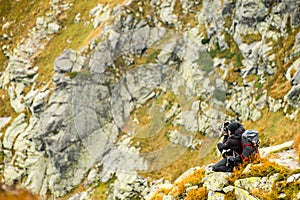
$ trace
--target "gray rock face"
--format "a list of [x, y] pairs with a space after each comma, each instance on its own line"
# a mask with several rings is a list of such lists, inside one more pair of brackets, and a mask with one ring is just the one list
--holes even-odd
[[267, 14], [268, 10], [265, 6], [261, 0], [243, 0], [245, 1], [240, 0], [237, 2], [237, 6], [236, 15], [240, 22], [244, 24], [252, 25], [255, 23], [257, 23], [263, 21]]
[[[228, 111], [241, 120], [258, 120], [261, 116], [261, 110], [268, 106], [274, 113], [288, 104], [298, 109], [300, 100], [300, 77], [299, 67], [295, 61], [286, 77], [294, 85], [284, 99], [275, 100], [267, 96], [267, 91], [263, 91], [263, 96], [257, 99], [255, 95], [258, 89], [255, 83], [264, 84], [267, 76], [275, 75], [276, 69], [273, 56], [268, 55], [271, 49], [265, 41], [287, 36], [287, 18], [291, 15], [291, 26], [299, 26], [299, 11], [296, 7], [297, 0], [285, 1], [271, 5], [269, 1], [261, 0], [238, 0], [236, 4], [232, 0], [218, 1], [203, 0], [203, 10], [193, 14], [199, 18], [199, 24], [207, 27], [207, 35], [210, 39], [209, 47], [218, 43], [221, 52], [230, 49], [224, 30], [233, 38], [242, 54], [241, 62], [243, 66], [238, 75], [243, 79], [243, 85], [230, 85], [225, 82], [226, 76], [233, 67], [232, 63], [225, 64], [224, 60], [212, 60], [201, 43], [203, 36], [198, 25], [191, 29], [183, 30], [175, 11], [177, 1], [168, 1], [152, 0], [150, 4], [154, 9], [157, 16], [150, 16], [156, 27], [151, 26], [139, 15], [145, 11], [140, 6], [139, 13], [132, 14], [124, 8], [119, 6], [111, 11], [107, 5], [104, 9], [101, 4], [90, 12], [95, 28], [109, 18], [110, 14], [114, 15], [114, 20], [103, 27], [101, 34], [101, 42], [89, 44], [90, 54], [86, 57], [72, 50], [65, 50], [54, 62], [55, 75], [51, 78], [57, 87], [52, 91], [46, 89], [39, 90], [34, 88], [34, 81], [39, 68], [32, 66], [34, 55], [46, 45], [44, 38], [51, 39], [51, 35], [60, 30], [59, 23], [50, 17], [39, 17], [36, 22], [36, 28], [33, 32], [34, 37], [25, 40], [23, 45], [19, 45], [10, 58], [7, 68], [1, 77], [1, 87], [7, 89], [12, 106], [18, 115], [4, 134], [1, 142], [5, 156], [3, 179], [8, 185], [18, 181], [24, 186], [33, 191], [44, 195], [50, 192], [55, 197], [62, 196], [80, 184], [94, 166], [99, 166], [98, 174], [89, 178], [89, 183], [100, 180], [105, 182], [117, 176], [110, 199], [142, 198], [148, 194], [148, 186], [145, 180], [137, 176], [137, 171], [157, 170], [167, 159], [162, 156], [167, 151], [177, 155], [193, 145], [193, 135], [185, 135], [177, 131], [169, 132], [168, 139], [172, 145], [160, 151], [140, 154], [138, 150], [130, 145], [135, 132], [121, 137], [122, 129], [130, 119], [132, 112], [157, 99], [168, 91], [173, 94], [178, 102], [169, 102], [170, 109], [163, 108], [163, 120], [171, 122], [172, 126], [179, 126], [190, 134], [199, 132], [211, 137], [219, 136], [218, 124], [226, 120]], [[226, 178], [230, 175], [223, 174], [208, 174], [204, 180], [211, 199], [224, 198], [223, 192], [234, 190], [240, 198], [253, 198], [247, 190], [254, 187], [241, 180], [234, 188], [223, 189], [227, 184]], [[262, 41], [255, 41], [250, 44], [243, 43], [241, 35], [249, 32], [262, 35]], [[52, 1], [52, 17], [62, 9], [70, 9], [70, 4], [59, 5], [59, 1]], [[183, 10], [188, 13], [197, 2], [180, 1]], [[230, 13], [235, 13], [231, 27], [224, 27], [224, 17], [231, 17]], [[298, 57], [299, 35], [293, 47], [294, 53], [287, 60]], [[265, 181], [269, 184], [263, 189], [270, 189], [269, 179], [254, 179], [254, 185]], [[247, 82], [246, 77], [251, 74], [257, 75], [260, 80]], [[160, 24], [183, 31], [180, 34], [163, 28]], [[29, 108], [33, 116], [28, 120], [23, 112]], [[29, 93], [24, 94], [24, 88], [29, 85], [31, 89]], [[183, 151], [176, 151], [173, 145], [182, 147]], [[83, 193], [77, 198], [85, 198], [87, 193]], [[269, 27], [275, 27], [276, 31], [270, 31]], [[224, 73], [221, 78], [217, 73]], [[165, 199], [173, 197], [166, 195]]]
[[54, 66], [55, 71], [60, 73], [64, 73], [72, 71], [72, 70], [76, 56], [75, 52], [70, 50], [65, 50], [60, 56], [55, 59]]
[[291, 89], [287, 95], [287, 102], [291, 105], [295, 107], [299, 108], [300, 104], [300, 85], [296, 85], [298, 86], [295, 86]]

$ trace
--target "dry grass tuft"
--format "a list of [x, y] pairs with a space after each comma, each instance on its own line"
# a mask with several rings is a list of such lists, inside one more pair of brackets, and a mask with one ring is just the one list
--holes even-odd
[[299, 158], [298, 158], [300, 161], [300, 132], [296, 134], [294, 138], [294, 146], [293, 144], [295, 151], [296, 149], [297, 154]]
[[253, 129], [258, 131], [260, 140], [261, 140], [261, 147], [268, 146], [277, 145], [290, 140], [293, 140], [295, 135], [299, 133], [299, 120], [292, 120], [288, 118], [284, 115], [283, 111], [271, 112], [267, 109], [263, 109], [265, 110], [262, 110], [262, 116], [259, 120], [254, 122], [250, 120], [248, 121], [243, 122], [243, 125], [244, 123], [246, 129]]

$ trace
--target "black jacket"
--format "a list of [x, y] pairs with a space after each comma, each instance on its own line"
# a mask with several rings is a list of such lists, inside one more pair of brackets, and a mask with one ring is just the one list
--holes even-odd
[[245, 131], [244, 127], [240, 124], [240, 127], [230, 136], [224, 136], [223, 143], [220, 143], [218, 146], [218, 147], [221, 152], [223, 151], [227, 151], [226, 155], [231, 156], [229, 155], [233, 155], [233, 151], [239, 154], [243, 153], [242, 152], [241, 137], [242, 135]]
[[[237, 152], [235, 153], [241, 154], [242, 152], [241, 135], [234, 135], [236, 134], [229, 136], [227, 140], [225, 141], [221, 147], [223, 150], [224, 152], [224, 150], [228, 152], [227, 155], [233, 155], [233, 152], [232, 151]], [[228, 151], [229, 149], [230, 151]]]

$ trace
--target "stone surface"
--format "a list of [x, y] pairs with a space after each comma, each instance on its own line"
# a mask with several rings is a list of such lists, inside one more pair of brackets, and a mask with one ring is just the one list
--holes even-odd
[[240, 22], [245, 24], [252, 25], [255, 23], [257, 23], [263, 21], [267, 14], [267, 9], [261, 0], [244, 0], [246, 1], [239, 0], [237, 3], [236, 15], [237, 17]]
[[236, 187], [235, 188], [235, 194], [238, 199], [245, 199], [249, 200], [247, 199], [252, 200], [257, 200], [259, 199], [253, 196], [246, 190]]
[[242, 188], [247, 191], [250, 192], [254, 189], [260, 189], [269, 192], [271, 191], [273, 184], [277, 178], [279, 174], [275, 174], [269, 177], [252, 177], [243, 179], [239, 179], [235, 181], [234, 185], [236, 186], [234, 187]]
[[74, 65], [75, 57], [76, 56], [74, 51], [66, 50], [60, 55], [60, 56], [55, 59], [54, 66], [55, 71], [60, 73], [64, 73], [72, 71], [73, 65]]
[[208, 174], [204, 177], [203, 182], [204, 182], [203, 186], [205, 187], [209, 190], [216, 192], [221, 192], [223, 189], [223, 187], [227, 186], [228, 182], [227, 178], [232, 174], [230, 173], [221, 172], [218, 172], [214, 173]]

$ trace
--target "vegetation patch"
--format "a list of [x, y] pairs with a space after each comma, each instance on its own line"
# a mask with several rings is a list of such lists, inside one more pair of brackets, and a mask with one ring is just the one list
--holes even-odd
[[244, 34], [241, 35], [242, 39], [242, 43], [251, 44], [255, 42], [261, 41], [262, 40], [262, 36], [258, 33], [254, 33], [252, 34], [248, 34], [244, 35]]
[[203, 0], [197, 1], [197, 5], [195, 5], [188, 10], [187, 12], [183, 10], [181, 1], [180, 0], [176, 0], [173, 13], [177, 16], [180, 22], [182, 22], [183, 26], [185, 27], [189, 26], [188, 25], [192, 27], [196, 27], [198, 23], [198, 21], [196, 18], [196, 14], [203, 8], [202, 1]]
[[224, 22], [224, 27], [228, 29], [231, 27], [232, 23], [232, 21], [231, 16], [227, 16], [222, 20], [224, 20], [225, 24]]
[[217, 139], [211, 139], [207, 139], [203, 140], [203, 145], [201, 145], [200, 149], [195, 151], [191, 151], [187, 149], [179, 158], [169, 165], [161, 169], [155, 171], [149, 172], [143, 172], [139, 173], [141, 176], [146, 177], [150, 180], [148, 181], [156, 180], [162, 178], [166, 179], [167, 180], [173, 181], [175, 180], [187, 170], [193, 167], [206, 165], [211, 163], [217, 159], [215, 152], [215, 149], [210, 148], [216, 145]]
[[10, 100], [9, 96], [6, 90], [2, 89], [0, 89], [0, 117], [8, 117], [16, 114], [13, 108], [11, 107]]
[[54, 73], [54, 69], [53, 64], [56, 58], [66, 49], [72, 49], [76, 50], [84, 44], [85, 40], [89, 35], [93, 29], [92, 25], [91, 23], [87, 25], [84, 20], [77, 23], [73, 21], [76, 15], [80, 13], [82, 19], [87, 20], [88, 12], [97, 4], [97, 0], [88, 1], [86, 0], [76, 2], [68, 2], [74, 4], [73, 7], [68, 10], [58, 19], [62, 28], [58, 34], [52, 39], [43, 51], [40, 56], [36, 59], [34, 64], [39, 67], [39, 75], [35, 82], [38, 82], [38, 86], [42, 86], [44, 82], [50, 82]]
[[232, 64], [233, 67], [229, 69], [226, 77], [225, 80], [230, 83], [236, 82], [239, 86], [243, 84], [243, 80], [239, 73], [241, 68], [243, 67], [242, 62], [243, 57], [237, 45], [231, 35], [226, 32], [224, 32], [225, 37], [225, 41], [227, 44], [229, 48], [222, 50], [221, 50], [219, 45], [215, 43], [215, 48], [210, 50], [208, 53], [209, 53], [212, 58], [216, 57], [220, 58], [224, 58], [226, 59], [225, 64]]
[[271, 162], [267, 159], [260, 159], [257, 164], [253, 164], [251, 167], [251, 168], [250, 172], [241, 175], [240, 178], [257, 177], [268, 177], [275, 174], [279, 173], [280, 174], [279, 179], [285, 179], [287, 178], [289, 174], [289, 170], [285, 167], [281, 166], [274, 162]]
[[[15, 48], [20, 41], [27, 36], [28, 32], [35, 24], [37, 18], [45, 13], [50, 7], [49, 1], [37, 0], [27, 1], [29, 0], [10, 1], [4, 0], [0, 0], [0, 27], [7, 27], [0, 29], [0, 34], [2, 37], [5, 33], [11, 39], [2, 39], [1, 37], [0, 44], [1, 47], [7, 45], [11, 51]], [[5, 62], [8, 58], [5, 57], [3, 53], [0, 53], [0, 61], [1, 65], [0, 67], [0, 71], [4, 71], [7, 62]]]
[[[190, 175], [186, 177], [179, 182], [175, 184], [173, 190], [170, 192], [172, 196], [179, 198], [183, 198], [183, 196], [182, 196], [186, 191], [186, 186], [188, 185], [189, 187], [194, 186], [202, 187], [202, 179], [204, 178], [205, 172], [203, 168], [199, 168], [201, 169], [197, 170]], [[198, 192], [194, 191], [193, 194], [195, 194], [195, 195], [200, 193], [203, 194], [203, 193], [205, 194], [206, 192], [201, 190], [201, 192]], [[190, 199], [192, 199], [192, 192], [190, 195]]]
[[[268, 177], [275, 174], [279, 174], [273, 186], [271, 191], [265, 191], [261, 189], [255, 189], [249, 192], [260, 199], [270, 200], [274, 199], [278, 199], [279, 195], [284, 194], [287, 196], [283, 199], [293, 199], [298, 193], [300, 189], [300, 183], [296, 182], [287, 184], [286, 181], [288, 177], [299, 172], [297, 171], [292, 171], [285, 167], [278, 165], [277, 163], [271, 162], [267, 158], [261, 159], [255, 161], [252, 165], [250, 171], [246, 173], [242, 173], [248, 163], [244, 163], [239, 169], [235, 169], [231, 176], [228, 179], [230, 185], [233, 185], [236, 180], [245, 178], [254, 177]], [[230, 198], [227, 197], [226, 199], [234, 199], [232, 194], [230, 194]]]
[[[297, 33], [299, 32], [300, 28], [293, 29], [289, 28], [288, 29], [288, 37], [284, 38], [280, 38], [275, 42], [273, 42], [273, 46], [272, 51], [270, 51], [269, 55], [275, 54], [275, 61], [277, 69], [275, 75], [272, 76], [268, 78], [267, 91], [268, 89], [268, 95], [276, 99], [283, 99], [284, 97], [291, 88], [291, 84], [286, 78], [284, 75], [287, 71], [287, 70], [294, 61], [300, 57], [300, 55], [293, 57], [287, 61], [286, 62], [286, 58], [289, 58], [290, 56], [294, 51], [293, 49]], [[288, 23], [289, 25], [289, 21], [288, 19]]]
[[296, 134], [294, 138], [294, 145], [293, 145], [295, 150], [296, 150], [298, 157], [299, 161], [300, 159], [300, 132]]
[[[207, 189], [202, 187], [203, 185], [202, 179], [204, 178], [205, 172], [203, 168], [200, 168], [192, 173], [192, 174], [184, 178], [178, 182], [174, 184], [173, 188], [165, 189], [163, 188], [158, 191], [157, 192], [152, 198], [151, 200], [158, 200], [163, 198], [163, 195], [170, 195], [177, 199], [196, 200], [207, 199], [208, 192]], [[198, 187], [187, 192], [186, 188], [195, 186]]]
[[113, 178], [109, 180], [110, 181], [104, 183], [100, 181], [97, 181], [93, 187], [94, 187], [94, 192], [91, 197], [90, 199], [92, 200], [107, 199], [110, 192], [110, 186], [116, 179], [114, 176]]
[[189, 200], [206, 200], [208, 195], [208, 190], [205, 188], [201, 187], [201, 188], [190, 190], [187, 194], [186, 198], [184, 199]]
[[[270, 112], [267, 108], [261, 111], [262, 115], [260, 119], [259, 120], [254, 122], [250, 120], [248, 121], [243, 122], [243, 125], [244, 123], [246, 129], [253, 129], [258, 131], [261, 142], [260, 147], [269, 146], [277, 145], [290, 140], [293, 140], [296, 135], [299, 131], [298, 126], [299, 128], [299, 121], [295, 120], [292, 120], [286, 117], [285, 116], [282, 110], [275, 112]], [[287, 126], [283, 126], [284, 123]]]

